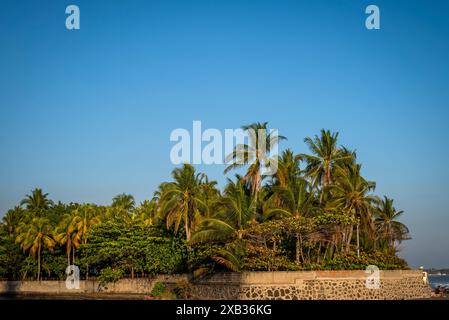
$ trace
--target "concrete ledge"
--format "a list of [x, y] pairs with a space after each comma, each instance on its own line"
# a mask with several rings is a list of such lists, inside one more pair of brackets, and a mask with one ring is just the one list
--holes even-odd
[[[192, 296], [197, 299], [227, 299], [231, 300], [284, 299], [333, 299], [357, 299], [361, 300], [372, 299], [415, 299], [428, 298], [432, 296], [431, 288], [423, 282], [423, 272], [415, 270], [389, 270], [380, 272], [380, 287], [376, 289], [369, 289], [366, 285], [366, 280], [369, 275], [363, 270], [319, 271], [220, 273], [209, 276], [198, 281], [191, 282], [189, 289]], [[80, 281], [80, 290], [71, 290], [66, 287], [65, 281], [0, 281], [0, 294], [50, 294], [61, 295], [110, 293], [111, 294], [150, 294], [156, 282], [162, 282], [172, 287], [182, 281], [188, 281], [192, 276], [185, 274], [179, 275], [160, 275], [149, 278], [123, 279], [115, 283], [108, 284], [106, 289], [102, 287], [94, 280]]]

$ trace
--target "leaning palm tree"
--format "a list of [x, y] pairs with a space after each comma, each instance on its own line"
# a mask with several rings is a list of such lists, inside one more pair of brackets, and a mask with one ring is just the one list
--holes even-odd
[[166, 218], [167, 229], [174, 225], [174, 231], [177, 233], [181, 224], [183, 223], [186, 239], [188, 243], [190, 241], [192, 232], [200, 222], [202, 217], [209, 209], [202, 198], [203, 192], [202, 188], [204, 175], [197, 173], [192, 165], [184, 164], [181, 168], [177, 168], [173, 170], [172, 174], [174, 181], [169, 183], [165, 183], [160, 188], [162, 192], [160, 200], [161, 204], [161, 215]]
[[375, 213], [375, 218], [374, 222], [376, 227], [376, 231], [379, 241], [387, 241], [389, 248], [394, 248], [395, 242], [400, 242], [404, 240], [409, 239], [409, 230], [406, 225], [396, 220], [403, 214], [403, 211], [397, 211], [393, 205], [393, 200], [385, 196], [383, 200], [381, 200], [376, 208]]
[[[373, 206], [380, 200], [375, 196], [369, 193], [374, 190], [376, 185], [375, 182], [365, 180], [360, 174], [361, 165], [359, 164], [343, 167], [338, 167], [335, 172], [335, 183], [329, 186], [333, 198], [327, 205], [329, 209], [337, 209], [342, 210], [348, 214], [352, 218], [358, 219], [367, 236], [371, 238], [374, 236], [374, 227], [372, 222]], [[353, 229], [351, 225], [345, 236], [347, 242], [346, 251], [348, 251], [352, 237]], [[359, 253], [359, 233], [357, 232], [357, 250]], [[357, 224], [357, 230], [359, 229]]]
[[33, 216], [38, 217], [43, 217], [46, 210], [47, 210], [53, 205], [52, 201], [48, 199], [48, 193], [43, 193], [42, 189], [37, 188], [32, 191], [31, 195], [27, 195], [21, 202], [20, 204], [25, 206], [27, 210], [31, 212]]
[[332, 133], [328, 130], [321, 129], [321, 136], [315, 135], [314, 138], [306, 137], [304, 141], [310, 150], [312, 154], [301, 154], [300, 157], [305, 161], [307, 165], [305, 170], [307, 174], [311, 179], [313, 187], [321, 186], [326, 187], [332, 183], [332, 177], [339, 164], [350, 161], [355, 157], [355, 153], [351, 152], [344, 148], [339, 148], [337, 144], [339, 133]]
[[44, 218], [33, 218], [29, 224], [24, 223], [19, 226], [16, 241], [24, 252], [29, 252], [34, 258], [37, 255], [38, 264], [37, 279], [39, 282], [41, 271], [41, 255], [42, 249], [46, 248], [51, 251], [55, 247], [56, 242], [53, 238], [53, 232], [52, 228], [48, 219]]
[[226, 173], [233, 169], [235, 169], [247, 165], [249, 165], [247, 172], [243, 178], [245, 183], [249, 183], [257, 205], [259, 192], [262, 186], [262, 180], [264, 176], [264, 171], [267, 171], [271, 176], [277, 172], [273, 172], [272, 168], [277, 168], [277, 155], [269, 157], [273, 148], [282, 140], [287, 139], [283, 136], [280, 136], [272, 132], [268, 133], [268, 122], [263, 123], [254, 123], [250, 125], [243, 126], [242, 129], [248, 133], [249, 140], [249, 144], [240, 144], [236, 146], [231, 154], [227, 155], [225, 162], [229, 164], [224, 173]]

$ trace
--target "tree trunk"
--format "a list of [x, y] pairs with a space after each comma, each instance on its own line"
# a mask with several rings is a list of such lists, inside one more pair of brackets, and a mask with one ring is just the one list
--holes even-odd
[[[86, 263], [86, 280], [88, 280], [89, 276], [89, 265], [87, 261]], [[85, 247], [87, 243], [87, 239], [85, 239], [84, 243]], [[85, 252], [87, 256], [87, 252], [85, 250]]]
[[190, 246], [189, 241], [190, 243], [191, 233], [190, 228], [189, 228], [187, 219], [186, 218], [185, 224], [186, 240], [188, 243], [189, 248]]
[[326, 261], [326, 256], [327, 258], [328, 251], [330, 244], [330, 243], [329, 241], [326, 245], [324, 254], [323, 259], [323, 261]]
[[39, 242], [38, 249], [38, 268], [37, 281], [40, 281], [41, 265], [41, 245]]
[[303, 252], [302, 243], [302, 236], [303, 235], [299, 234], [300, 244], [300, 263], [302, 258], [303, 261], [305, 261], [305, 257]]
[[320, 241], [319, 244], [317, 256], [317, 262], [319, 265], [320, 261], [321, 247], [322, 245]]
[[296, 235], [296, 264], [300, 264], [300, 249], [301, 245], [300, 236], [298, 232]]
[[360, 257], [360, 243], [359, 239], [360, 241], [359, 236], [359, 222], [357, 225], [357, 256]]
[[349, 253], [350, 249], [350, 245], [352, 238], [353, 231], [353, 227], [352, 224], [349, 228], [349, 230], [346, 246], [346, 253]]

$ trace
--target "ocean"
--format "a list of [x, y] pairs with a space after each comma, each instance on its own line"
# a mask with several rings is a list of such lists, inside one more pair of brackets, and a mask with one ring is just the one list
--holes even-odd
[[449, 275], [428, 275], [429, 283], [432, 289], [435, 290], [436, 287], [440, 286], [449, 288]]

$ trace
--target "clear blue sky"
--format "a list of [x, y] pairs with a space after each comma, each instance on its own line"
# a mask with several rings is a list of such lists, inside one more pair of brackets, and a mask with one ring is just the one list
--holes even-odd
[[[267, 121], [290, 139], [281, 146], [305, 153], [304, 137], [316, 134], [322, 127], [340, 132], [342, 144], [357, 150], [367, 178], [378, 181], [377, 194], [394, 197], [397, 208], [406, 211], [403, 221], [409, 225], [414, 239], [404, 244], [402, 254], [412, 266], [449, 267], [449, 200], [447, 182], [449, 178], [449, 2], [445, 1], [186, 1], [87, 1], [81, 0], [19, 1], [1, 0], [0, 8], [0, 215], [15, 205], [34, 187], [42, 187], [54, 200], [108, 204], [113, 196], [122, 192], [132, 193], [138, 201], [151, 197], [156, 185], [169, 178], [173, 167], [169, 160], [170, 132], [176, 128], [191, 128], [193, 120], [201, 120], [204, 128], [234, 128], [256, 121]], [[368, 4], [377, 4], [381, 11], [381, 31], [369, 31], [364, 28], [365, 9]], [[76, 3], [81, 9], [81, 31], [65, 30], [65, 6]], [[225, 177], [220, 166], [200, 168], [223, 185]]]

